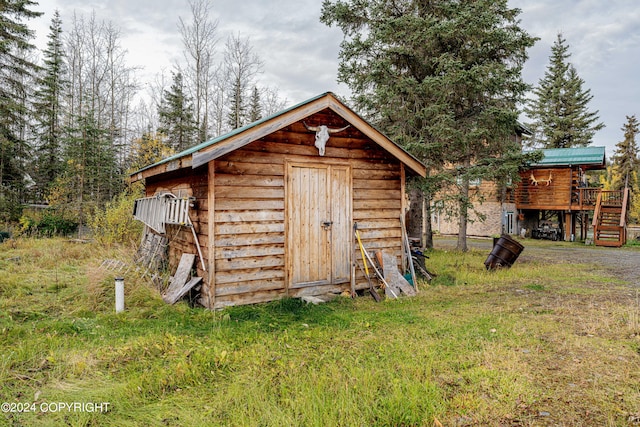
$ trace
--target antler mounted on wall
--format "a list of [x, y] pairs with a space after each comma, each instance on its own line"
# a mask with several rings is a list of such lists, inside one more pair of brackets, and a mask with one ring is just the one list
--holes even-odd
[[537, 186], [541, 183], [546, 184], [548, 187], [551, 183], [553, 178], [552, 177], [552, 171], [549, 172], [549, 176], [548, 179], [546, 179], [536, 178], [533, 172], [534, 171], [531, 171], [529, 180], [531, 181], [532, 185]]
[[326, 144], [331, 134], [334, 134], [346, 130], [351, 125], [348, 125], [342, 128], [334, 129], [329, 128], [325, 125], [315, 126], [310, 126], [303, 122], [306, 129], [313, 132], [316, 132], [315, 137], [315, 147], [318, 148], [320, 156], [324, 156]]

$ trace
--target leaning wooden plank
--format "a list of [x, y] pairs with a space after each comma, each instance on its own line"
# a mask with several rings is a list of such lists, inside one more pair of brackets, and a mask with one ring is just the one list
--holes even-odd
[[174, 304], [178, 301], [190, 290], [195, 286], [202, 281], [202, 277], [193, 277], [191, 280], [178, 289], [173, 292], [170, 292], [164, 295], [163, 298], [164, 301], [169, 304]]
[[168, 288], [165, 295], [172, 295], [177, 292], [180, 291], [187, 281], [191, 273], [191, 269], [195, 260], [195, 254], [182, 254], [181, 259], [175, 274], [171, 280]]
[[405, 250], [405, 254], [412, 280], [414, 289], [418, 292], [418, 285], [412, 257], [411, 250], [405, 223], [404, 215], [401, 215], [400, 218], [402, 227], [403, 241], [403, 245]]
[[416, 291], [400, 273], [397, 266], [397, 261], [395, 256], [387, 251], [382, 251], [383, 265], [383, 273], [386, 281], [393, 287], [399, 288], [404, 294], [411, 296], [415, 295]]
[[393, 296], [394, 298], [398, 297], [396, 292], [395, 292], [390, 288], [383, 275], [378, 269], [371, 258], [366, 249], [365, 248], [364, 253], [366, 258], [372, 267], [378, 277], [383, 283], [385, 287], [385, 294], [388, 296]]

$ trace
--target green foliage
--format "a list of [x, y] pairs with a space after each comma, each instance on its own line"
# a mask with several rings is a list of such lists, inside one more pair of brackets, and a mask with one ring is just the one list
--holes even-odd
[[[29, 52], [35, 47], [29, 42], [33, 35], [27, 26], [26, 20], [40, 16], [43, 12], [34, 12], [29, 9], [37, 4], [31, 1], [11, 1], [2, 1], [0, 8], [0, 64], [0, 181], [4, 186], [8, 183], [17, 189], [22, 187], [24, 168], [22, 154], [26, 152], [26, 142], [22, 135], [27, 119], [27, 107], [25, 103], [25, 95], [29, 92], [28, 88], [29, 80], [35, 71], [37, 67], [28, 57]], [[7, 198], [5, 202], [11, 201]]]
[[558, 34], [557, 39], [551, 49], [550, 63], [544, 75], [532, 93], [536, 96], [530, 100], [524, 111], [532, 121], [529, 126], [534, 132], [534, 136], [528, 143], [545, 148], [567, 148], [579, 146], [586, 146], [591, 143], [593, 134], [604, 127], [604, 123], [599, 122], [598, 111], [590, 111], [588, 105], [593, 97], [588, 89], [583, 89], [584, 80], [578, 76], [576, 69], [568, 60], [570, 56], [569, 48], [562, 34]]
[[260, 92], [256, 86], [254, 86], [252, 93], [249, 112], [248, 117], [248, 122], [251, 123], [261, 119], [262, 117], [262, 109], [260, 97]]
[[634, 115], [626, 117], [627, 121], [621, 129], [624, 133], [624, 139], [616, 144], [616, 151], [612, 157], [613, 165], [616, 175], [620, 177], [618, 184], [614, 186], [614, 189], [621, 189], [627, 187], [636, 191], [640, 190], [639, 184], [636, 180], [636, 175], [640, 170], [640, 163], [639, 150], [636, 137], [640, 131], [640, 126], [636, 117]]
[[[467, 211], [473, 207], [469, 194], [469, 181], [477, 178], [494, 179], [496, 170], [495, 164], [515, 160], [511, 173], [521, 164], [520, 149], [513, 136], [517, 128], [517, 106], [528, 88], [521, 76], [521, 69], [527, 57], [526, 51], [536, 40], [519, 27], [518, 10], [509, 8], [506, 0], [457, 1], [443, 0], [429, 2], [407, 1], [396, 2], [392, 8], [385, 0], [324, 1], [320, 21], [341, 28], [345, 36], [340, 50], [339, 80], [351, 87], [357, 107], [393, 139], [401, 144], [425, 163], [430, 170], [430, 179], [421, 186], [435, 192], [442, 186], [458, 183], [455, 200], [461, 221], [461, 236], [466, 236]], [[483, 159], [494, 159], [494, 165], [481, 164]]]
[[105, 207], [96, 209], [90, 218], [88, 224], [92, 229], [96, 240], [101, 243], [111, 245], [117, 243], [132, 245], [139, 241], [142, 230], [142, 223], [133, 219], [133, 208], [135, 200], [142, 197], [142, 187], [138, 185], [129, 188], [113, 198], [110, 202], [106, 203]]
[[261, 72], [262, 62], [249, 43], [249, 39], [244, 39], [237, 35], [233, 35], [227, 38], [224, 55], [225, 71], [227, 76], [228, 88], [227, 102], [229, 106], [226, 121], [230, 129], [237, 129], [253, 121], [253, 118], [260, 116], [259, 99], [259, 92], [256, 86], [251, 92], [251, 86], [257, 74]]
[[20, 234], [39, 237], [67, 236], [77, 231], [78, 223], [64, 213], [53, 209], [48, 209], [39, 212], [37, 211], [27, 212], [19, 219], [20, 229]]
[[[635, 224], [640, 224], [640, 188], [636, 187], [630, 194], [630, 204], [628, 216], [628, 222]], [[638, 182], [638, 173], [634, 173], [636, 182]]]
[[5, 222], [14, 222], [22, 215], [22, 206], [20, 202], [19, 193], [11, 187], [0, 184], [0, 221]]
[[129, 168], [130, 174], [145, 167], [153, 164], [175, 153], [175, 152], [170, 146], [163, 142], [163, 138], [162, 134], [145, 132], [142, 137], [134, 140], [132, 144], [130, 157], [129, 158]]
[[[31, 79], [37, 67], [29, 58], [34, 47], [29, 40], [34, 36], [27, 26], [26, 20], [40, 16], [43, 12], [35, 12], [29, 9], [38, 4], [32, 1], [4, 0], [0, 5], [0, 172], [0, 217], [7, 219], [14, 219], [24, 198], [25, 174], [25, 163], [29, 152], [25, 138], [29, 109], [26, 101]], [[8, 189], [12, 194], [7, 194]]]
[[50, 188], [49, 203], [61, 209], [74, 212], [74, 216], [79, 223], [84, 224], [93, 209], [102, 207], [116, 195], [120, 193], [124, 187], [122, 171], [118, 165], [116, 152], [110, 132], [95, 116], [96, 112], [89, 111], [74, 121], [74, 125], [66, 129], [67, 135], [64, 155], [66, 159], [64, 170], [56, 179]]
[[625, 117], [627, 121], [621, 129], [624, 133], [624, 139], [616, 144], [616, 150], [612, 157], [612, 164], [607, 167], [606, 174], [601, 178], [605, 190], [619, 190], [626, 187], [630, 189], [630, 197], [627, 217], [629, 223], [640, 223], [640, 180], [637, 178], [640, 173], [640, 161], [638, 144], [636, 140], [636, 136], [640, 131], [640, 127], [635, 115]]
[[172, 149], [179, 152], [191, 147], [197, 143], [197, 130], [195, 115], [192, 101], [187, 95], [182, 73], [172, 73], [173, 81], [169, 90], [165, 90], [163, 94], [163, 98], [158, 110], [160, 121], [160, 126], [158, 130], [165, 135]]
[[62, 23], [59, 12], [56, 10], [52, 19], [48, 38], [47, 47], [44, 52], [44, 64], [37, 82], [37, 88], [34, 94], [35, 131], [36, 141], [34, 145], [35, 158], [30, 173], [36, 182], [36, 200], [44, 200], [50, 186], [63, 170], [62, 150], [63, 140], [63, 97], [67, 86], [66, 75], [67, 70], [63, 52]]

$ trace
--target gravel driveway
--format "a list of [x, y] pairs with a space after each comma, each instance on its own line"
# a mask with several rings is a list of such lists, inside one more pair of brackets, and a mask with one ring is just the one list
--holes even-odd
[[[525, 248], [516, 262], [539, 260], [551, 263], [567, 263], [598, 264], [612, 276], [626, 281], [633, 285], [640, 286], [640, 248], [636, 247], [615, 248], [588, 246], [583, 246], [576, 244], [568, 245], [556, 242], [525, 239], [519, 241]], [[488, 256], [492, 249], [493, 243], [491, 239], [468, 239], [467, 246], [471, 249], [486, 251]], [[434, 245], [436, 249], [451, 249], [455, 248], [457, 241], [456, 237], [434, 237]], [[533, 243], [528, 246], [527, 242]]]

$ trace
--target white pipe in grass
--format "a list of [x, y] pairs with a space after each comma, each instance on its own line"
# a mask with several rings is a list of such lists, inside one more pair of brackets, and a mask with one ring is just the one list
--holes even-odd
[[116, 313], [123, 312], [125, 307], [124, 302], [124, 278], [120, 277], [115, 277], [115, 305]]

